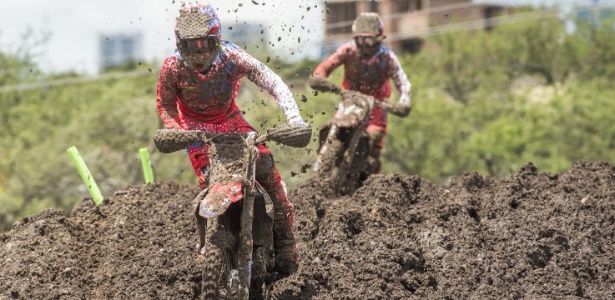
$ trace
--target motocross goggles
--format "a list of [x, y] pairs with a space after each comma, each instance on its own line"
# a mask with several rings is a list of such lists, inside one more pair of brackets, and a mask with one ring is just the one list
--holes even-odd
[[372, 35], [358, 35], [360, 36], [355, 36], [354, 39], [355, 42], [358, 47], [372, 47], [379, 44], [380, 40], [376, 36]]
[[198, 38], [185, 39], [181, 40], [180, 45], [178, 45], [182, 48], [182, 52], [186, 55], [194, 55], [210, 53], [217, 49], [220, 45], [220, 41], [218, 36], [214, 35], [209, 35], [209, 36]]

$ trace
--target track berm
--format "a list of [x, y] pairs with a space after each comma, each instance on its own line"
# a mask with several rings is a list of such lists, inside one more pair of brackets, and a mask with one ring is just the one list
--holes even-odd
[[[437, 185], [416, 176], [389, 174], [371, 176], [354, 195], [335, 198], [323, 194], [323, 183], [311, 178], [289, 193], [296, 209], [295, 224], [302, 264], [297, 274], [275, 284], [274, 294], [280, 299], [615, 299], [615, 168], [607, 163], [578, 161], [562, 174], [541, 173], [530, 162], [508, 178], [497, 178], [471, 173], [452, 178], [449, 184]], [[148, 185], [130, 186], [117, 191], [100, 206], [94, 208], [91, 200], [85, 199], [76, 205], [70, 217], [52, 209], [21, 219], [8, 231], [0, 234], [0, 299], [194, 299], [199, 292], [200, 273], [195, 264], [196, 233], [191, 213], [191, 201], [198, 191], [196, 186], [162, 182]]]

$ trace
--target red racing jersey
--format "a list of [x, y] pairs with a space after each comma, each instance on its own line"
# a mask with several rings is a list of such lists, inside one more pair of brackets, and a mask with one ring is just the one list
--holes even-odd
[[227, 41], [222, 41], [220, 45], [221, 50], [208, 71], [203, 74], [181, 63], [180, 55], [177, 51], [163, 61], [157, 87], [157, 109], [165, 128], [191, 130], [202, 130], [210, 132], [245, 132], [254, 130], [243, 117], [235, 101], [240, 85], [240, 80], [245, 76], [258, 86], [271, 94], [288, 119], [300, 117], [299, 110], [294, 98], [290, 90], [278, 75], [262, 63], [237, 46]]
[[[183, 64], [178, 50], [171, 56], [165, 59], [162, 65], [157, 86], [157, 109], [165, 127], [171, 129], [200, 130], [212, 133], [247, 132], [256, 131], [244, 118], [235, 101], [240, 85], [240, 80], [245, 76], [261, 88], [268, 91], [275, 99], [288, 119], [301, 120], [298, 107], [290, 90], [279, 76], [262, 63], [235, 45], [225, 40], [220, 44], [221, 50], [208, 71], [203, 74]], [[203, 181], [205, 175], [201, 175], [201, 168], [209, 164], [207, 145], [196, 144], [188, 147], [187, 151], [196, 174]], [[270, 150], [262, 143], [258, 147], [260, 154], [271, 154]]]

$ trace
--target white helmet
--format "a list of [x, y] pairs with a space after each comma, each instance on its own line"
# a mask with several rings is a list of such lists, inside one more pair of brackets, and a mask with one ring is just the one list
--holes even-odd
[[368, 58], [371, 57], [378, 52], [382, 41], [385, 37], [383, 34], [384, 26], [383, 22], [377, 13], [369, 12], [363, 12], [355, 20], [352, 26], [352, 31], [355, 43], [360, 56], [364, 58]]

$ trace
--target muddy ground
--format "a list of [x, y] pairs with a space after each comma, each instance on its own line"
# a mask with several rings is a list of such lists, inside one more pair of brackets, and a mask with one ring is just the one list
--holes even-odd
[[[290, 193], [296, 208], [295, 226], [302, 260], [298, 274], [277, 283], [274, 290], [278, 299], [615, 299], [615, 167], [603, 162], [577, 162], [566, 172], [559, 174], [541, 173], [530, 163], [509, 178], [493, 178], [476, 174], [467, 174], [454, 178], [449, 185], [440, 186], [415, 176], [389, 174], [373, 176], [353, 196], [331, 199], [322, 194], [321, 183], [312, 179]], [[190, 212], [190, 202], [197, 192], [196, 186], [181, 186], [168, 182], [151, 185], [133, 186], [118, 191], [101, 206], [92, 207], [87, 199], [78, 204], [69, 218], [56, 210], [49, 210], [18, 221], [11, 231], [0, 233], [0, 299], [193, 299], [198, 292], [199, 271], [195, 266], [195, 231]]]

